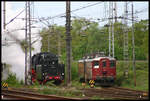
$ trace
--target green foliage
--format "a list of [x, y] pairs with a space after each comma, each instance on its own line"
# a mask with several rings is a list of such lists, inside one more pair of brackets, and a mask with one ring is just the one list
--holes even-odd
[[104, 98], [100, 98], [99, 96], [94, 96], [90, 99], [95, 100], [104, 100]]
[[56, 87], [56, 84], [55, 86], [54, 81], [48, 81], [48, 83], [47, 81], [45, 85]]
[[23, 80], [19, 81], [16, 77], [16, 74], [12, 73], [9, 73], [8, 78], [5, 80], [1, 82], [3, 83], [4, 82], [8, 84], [8, 87], [12, 87], [11, 86], [15, 87], [19, 87], [23, 86], [24, 82], [23, 84]]
[[[74, 80], [78, 79], [77, 67], [77, 63], [73, 61], [76, 61], [80, 59], [87, 53], [101, 51], [105, 52], [108, 57], [109, 43], [109, 34], [108, 27], [105, 27], [99, 28], [98, 23], [92, 22], [88, 20], [81, 18], [83, 19], [76, 19], [72, 20], [71, 27], [72, 25], [71, 36], [71, 48], [72, 54], [71, 52], [72, 57], [71, 72], [72, 76], [72, 80]], [[61, 62], [65, 64], [65, 73], [66, 71], [66, 31], [65, 26], [63, 26], [53, 25], [53, 27], [45, 28], [40, 32], [40, 36], [42, 37], [42, 44], [41, 51], [44, 52], [48, 51], [48, 40], [49, 42], [49, 47], [50, 51], [56, 54], [59, 54], [58, 49], [59, 43], [57, 42], [60, 42], [61, 54], [60, 58]], [[148, 25], [148, 20], [141, 20], [141, 21], [134, 23], [135, 49], [135, 59], [138, 60], [147, 60], [148, 58], [148, 34], [149, 30]], [[114, 34], [115, 38], [114, 40], [115, 56], [117, 60], [123, 60], [123, 49], [124, 41], [123, 43], [124, 35], [123, 27], [126, 27], [120, 22], [116, 22], [118, 23], [114, 23]], [[132, 31], [132, 26], [126, 26], [128, 29], [128, 35], [129, 43], [128, 41], [129, 53], [129, 60], [133, 59], [132, 58]], [[117, 65], [118, 85], [121, 85], [123, 79], [123, 63], [119, 63], [120, 67], [119, 69]], [[137, 69], [141, 69], [142, 70], [146, 68], [142, 66], [137, 64], [136, 64]], [[132, 71], [132, 63], [128, 66], [130, 67], [130, 71]], [[123, 83], [125, 84], [130, 83], [127, 81]], [[147, 69], [147, 64], [146, 67]]]
[[76, 61], [73, 61], [72, 64], [72, 69], [71, 67], [72, 74], [71, 72], [72, 76], [72, 80], [78, 80], [79, 79], [78, 76], [79, 78], [78, 73], [78, 66]]
[[35, 80], [35, 83], [34, 81], [33, 86], [39, 86], [41, 84], [37, 81], [39, 80]]
[[[109, 40], [108, 39], [109, 36], [108, 27], [105, 27], [105, 26], [101, 28], [98, 27], [98, 23], [92, 22], [83, 18], [79, 19], [74, 19], [71, 24], [72, 24], [71, 36], [72, 40], [71, 42], [72, 48], [72, 56], [73, 60], [78, 60], [87, 53], [95, 52], [99, 51], [103, 51], [108, 55]], [[41, 51], [43, 52], [48, 51], [48, 40], [49, 42], [49, 47], [50, 51], [56, 54], [58, 54], [58, 42], [60, 42], [61, 54], [60, 60], [64, 62], [66, 59], [66, 31], [65, 26], [51, 25], [54, 27], [44, 28], [40, 33], [41, 38], [42, 36], [42, 44]], [[134, 28], [135, 44], [135, 58], [138, 60], [144, 60], [148, 59], [148, 34], [149, 30], [148, 25], [148, 20], [142, 20], [134, 24]], [[115, 41], [114, 39], [115, 45], [115, 56], [118, 60], [122, 60], [123, 58], [123, 43], [124, 34], [123, 27], [124, 25], [120, 22], [116, 22], [118, 23], [114, 23], [114, 29]], [[125, 26], [130, 30], [128, 30], [129, 48], [129, 59], [132, 59], [132, 26]]]
[[129, 62], [129, 78], [127, 79], [125, 78], [123, 74], [124, 74], [123, 71], [124, 73], [123, 65], [123, 61], [117, 61], [117, 78], [115, 82], [115, 85], [121, 86], [125, 87], [130, 88], [141, 90], [147, 90], [149, 89], [148, 84], [148, 77], [149, 79], [148, 72], [148, 61], [137, 61], [135, 62], [136, 76], [136, 88], [134, 85], [134, 76], [132, 64], [132, 61]]
[[16, 79], [16, 74], [10, 73], [6, 81], [8, 84], [17, 84], [18, 82], [17, 77]]
[[24, 85], [24, 81], [22, 80], [20, 80], [20, 84], [23, 85]]
[[[22, 40], [20, 44], [21, 46], [22, 51], [25, 52], [25, 47], [27, 47], [27, 52], [29, 52], [29, 46], [25, 40], [26, 39]], [[34, 49], [31, 45], [31, 51], [35, 50]]]
[[51, 86], [49, 86], [47, 87], [43, 86], [44, 88], [43, 89], [39, 89], [38, 92], [40, 92], [42, 94], [52, 94], [61, 96], [74, 97], [81, 97], [82, 93], [82, 92], [77, 90], [74, 88], [69, 88], [71, 89], [65, 88], [61, 87], [63, 88], [59, 87], [53, 86], [55, 87]]

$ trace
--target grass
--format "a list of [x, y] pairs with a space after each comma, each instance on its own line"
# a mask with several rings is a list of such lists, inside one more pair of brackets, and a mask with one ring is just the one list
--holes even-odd
[[66, 88], [57, 86], [53, 87], [54, 86], [47, 86], [45, 85], [41, 88], [43, 89], [38, 89], [38, 92], [42, 94], [46, 94], [46, 95], [50, 94], [62, 96], [71, 97], [82, 97], [82, 92], [78, 90], [75, 90], [77, 89], [72, 87], [70, 88]]

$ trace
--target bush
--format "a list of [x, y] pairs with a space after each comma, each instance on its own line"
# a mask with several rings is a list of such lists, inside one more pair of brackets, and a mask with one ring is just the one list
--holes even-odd
[[124, 73], [123, 62], [124, 61], [118, 61], [117, 64], [116, 68], [117, 70], [117, 75], [116, 79], [115, 84], [116, 85], [120, 86], [125, 87], [136, 89], [143, 90], [148, 90], [148, 62], [146, 61], [136, 61], [136, 67], [135, 65], [136, 71], [136, 88], [134, 85], [134, 76], [132, 64], [132, 61], [129, 62], [129, 75], [128, 79], [125, 78], [123, 74]]
[[8, 87], [12, 86], [19, 87], [24, 84], [22, 79], [20, 82], [16, 77], [16, 74], [12, 73], [11, 72], [8, 76], [7, 80], [2, 81], [8, 84]]

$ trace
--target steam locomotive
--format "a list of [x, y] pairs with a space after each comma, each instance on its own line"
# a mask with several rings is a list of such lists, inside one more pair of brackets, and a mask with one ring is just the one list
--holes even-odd
[[42, 53], [38, 53], [32, 56], [31, 65], [32, 63], [32, 71], [31, 75], [32, 79], [32, 82], [35, 82], [37, 80], [40, 84], [44, 84], [48, 81], [49, 81], [53, 80], [56, 84], [60, 84], [64, 79], [65, 75], [64, 70], [65, 65], [64, 64], [60, 64], [58, 61], [58, 59], [57, 55], [54, 54], [50, 52], [40, 52]]
[[82, 82], [89, 81], [93, 80], [94, 82], [103, 86], [108, 86], [113, 85], [115, 80], [116, 80], [116, 59], [112, 57], [102, 56], [96, 56], [96, 55], [92, 57], [84, 57], [84, 59], [79, 60], [78, 63], [78, 74], [80, 77], [80, 81]]

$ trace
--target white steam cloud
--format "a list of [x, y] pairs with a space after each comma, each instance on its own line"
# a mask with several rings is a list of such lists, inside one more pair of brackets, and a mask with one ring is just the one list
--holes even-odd
[[[18, 79], [21, 80], [21, 79], [24, 80], [25, 66], [25, 54], [22, 50], [20, 45], [17, 43], [10, 44], [11, 41], [15, 42], [15, 40], [14, 40], [8, 36], [5, 30], [4, 32], [3, 25], [3, 16], [0, 18], [2, 18], [1, 21], [2, 21], [1, 24], [2, 34], [1, 32], [2, 39], [1, 43], [2, 46], [2, 62], [4, 62], [13, 66], [10, 69], [11, 72], [15, 73]], [[21, 40], [25, 38], [25, 32], [26, 31], [22, 30], [11, 32], [12, 30], [17, 29], [23, 28], [25, 25], [25, 21], [21, 19], [15, 19], [15, 20], [6, 26], [6, 30], [7, 30], [14, 36], [18, 39]], [[7, 23], [18, 14], [25, 8], [23, 6], [22, 8], [15, 10], [17, 11], [12, 10], [12, 7], [10, 2], [6, 2], [6, 23]], [[32, 54], [34, 54], [41, 51], [40, 50], [41, 44], [40, 39], [32, 46], [36, 49], [33, 52], [32, 50]], [[36, 37], [39, 31], [36, 29], [32, 29], [32, 37], [34, 37], [36, 32]], [[20, 18], [24, 18], [25, 16], [25, 10], [21, 15], [17, 16]], [[9, 45], [7, 46], [2, 45], [3, 44], [5, 43], [5, 39], [6, 39]], [[1, 15], [3, 15], [3, 5], [2, 6], [1, 13], [2, 13]], [[37, 37], [36, 39], [30, 39], [33, 41], [41, 37]], [[1, 3], [3, 4], [3, 2]]]

